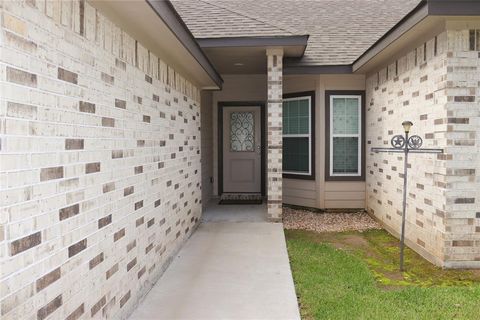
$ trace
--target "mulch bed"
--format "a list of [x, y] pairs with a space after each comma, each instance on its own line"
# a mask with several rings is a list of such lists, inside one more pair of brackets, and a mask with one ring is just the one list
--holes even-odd
[[333, 232], [356, 231], [363, 231], [371, 229], [382, 229], [381, 225], [373, 219], [363, 210], [355, 212], [315, 212], [304, 209], [300, 209], [285, 207], [283, 209], [283, 223], [285, 229], [299, 229], [320, 232]]

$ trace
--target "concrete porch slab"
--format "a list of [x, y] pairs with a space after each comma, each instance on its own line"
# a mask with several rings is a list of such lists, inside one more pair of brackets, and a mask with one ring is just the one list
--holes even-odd
[[202, 216], [202, 221], [207, 223], [212, 222], [267, 222], [267, 206], [265, 202], [261, 205], [222, 205], [218, 204], [219, 199], [212, 199], [208, 204], [207, 208], [204, 212]]
[[[262, 222], [236, 222], [203, 222], [181, 250], [170, 266], [129, 319], [131, 320], [162, 319], [300, 319], [296, 296], [287, 254], [282, 224]], [[237, 210], [231, 206], [229, 210]]]

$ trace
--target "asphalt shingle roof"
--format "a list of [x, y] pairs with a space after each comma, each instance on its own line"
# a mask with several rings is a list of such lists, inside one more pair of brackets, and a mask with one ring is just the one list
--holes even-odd
[[171, 2], [196, 38], [240, 37], [249, 36], [273, 36], [310, 35], [304, 58], [289, 65], [333, 65], [350, 64], [399, 21], [418, 4], [421, 0], [175, 0]]

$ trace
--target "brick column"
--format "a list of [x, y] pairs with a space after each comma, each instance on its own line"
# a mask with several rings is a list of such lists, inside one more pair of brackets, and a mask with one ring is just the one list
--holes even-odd
[[283, 65], [282, 67], [283, 49], [268, 49], [266, 53], [267, 55], [267, 85], [268, 89], [267, 114], [267, 187], [268, 220], [272, 221], [281, 221], [282, 215], [282, 97], [283, 93], [282, 80]]

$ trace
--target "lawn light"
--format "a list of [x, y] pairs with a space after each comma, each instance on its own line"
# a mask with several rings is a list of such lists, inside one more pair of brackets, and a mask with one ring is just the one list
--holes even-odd
[[417, 135], [409, 136], [410, 129], [414, 124], [410, 121], [404, 121], [402, 125], [404, 129], [405, 135], [395, 135], [391, 140], [392, 148], [372, 148], [371, 151], [377, 153], [382, 152], [391, 153], [404, 153], [404, 163], [403, 186], [402, 216], [401, 234], [400, 243], [400, 271], [404, 271], [404, 248], [405, 232], [406, 210], [406, 203], [408, 172], [408, 157], [409, 153], [427, 153], [436, 154], [443, 153], [443, 149], [433, 149], [427, 148], [421, 149], [423, 142], [422, 138]]
[[414, 124], [410, 121], [404, 121], [402, 124], [402, 125], [404, 129], [405, 133], [409, 133], [412, 125]]

